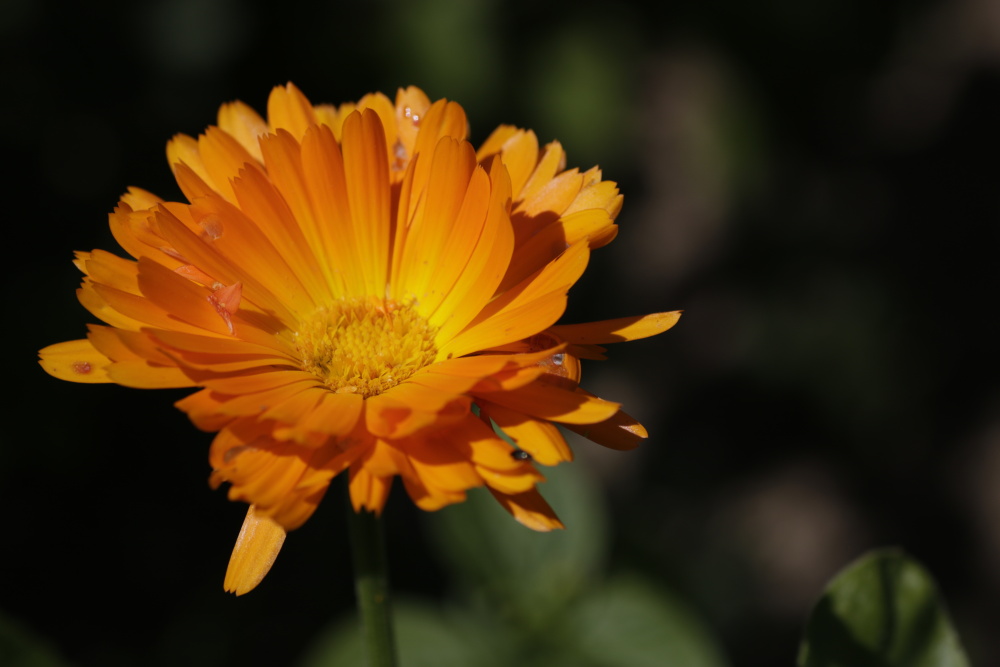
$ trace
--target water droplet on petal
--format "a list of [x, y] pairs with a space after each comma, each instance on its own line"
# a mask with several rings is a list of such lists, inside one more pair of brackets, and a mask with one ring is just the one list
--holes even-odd
[[406, 166], [408, 157], [406, 150], [401, 141], [397, 139], [393, 147], [394, 159], [392, 166], [393, 171], [402, 171]]
[[221, 237], [223, 233], [223, 224], [220, 218], [216, 215], [210, 214], [201, 219], [198, 224], [201, 226], [204, 231], [203, 237], [213, 241]]

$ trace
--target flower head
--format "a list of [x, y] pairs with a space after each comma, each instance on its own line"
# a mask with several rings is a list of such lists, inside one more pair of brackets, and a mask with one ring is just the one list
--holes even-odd
[[229, 498], [251, 504], [227, 573], [226, 588], [241, 593], [253, 588], [269, 569], [286, 533], [309, 519], [335, 475], [347, 471], [353, 508], [380, 512], [396, 476], [417, 506], [431, 511], [463, 500], [468, 489], [484, 485], [518, 521], [537, 531], [563, 527], [535, 488], [543, 478], [535, 464], [550, 466], [573, 457], [556, 423], [609, 447], [628, 450], [647, 434], [615, 404], [580, 389], [580, 358], [603, 359], [601, 344], [647, 337], [672, 327], [678, 312], [575, 325], [555, 325], [566, 307], [566, 294], [586, 268], [590, 251], [614, 239], [622, 195], [598, 170], [566, 170], [563, 148], [554, 142], [540, 149], [534, 133], [502, 125], [477, 152], [467, 140], [467, 119], [460, 105], [442, 99], [433, 103], [416, 87], [398, 91], [395, 103], [379, 93], [340, 107], [314, 106], [292, 84], [272, 90], [265, 119], [239, 101], [221, 106], [217, 123], [196, 139], [180, 134], [168, 143], [167, 158], [187, 202], [170, 202], [140, 189], [130, 188], [109, 218], [112, 232], [131, 260], [99, 250], [77, 253], [76, 264], [85, 276], [78, 294], [82, 304], [106, 325], [91, 325], [87, 338], [49, 346], [40, 352], [44, 369], [60, 379], [151, 388], [200, 387], [177, 404], [199, 428], [217, 433], [210, 448], [211, 484], [229, 483]]

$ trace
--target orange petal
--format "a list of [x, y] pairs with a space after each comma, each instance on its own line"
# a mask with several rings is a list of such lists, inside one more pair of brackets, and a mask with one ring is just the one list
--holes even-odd
[[558, 428], [548, 421], [536, 419], [517, 411], [481, 399], [476, 402], [480, 406], [481, 416], [493, 420], [500, 429], [515, 442], [519, 448], [529, 453], [536, 462], [542, 465], [552, 466], [564, 461], [572, 461], [573, 453]]
[[294, 394], [308, 390], [315, 386], [315, 382], [311, 380], [301, 380], [266, 391], [231, 397], [224, 401], [220, 407], [221, 414], [233, 416], [243, 416], [258, 415], [265, 412], [275, 405], [285, 400]]
[[661, 333], [671, 328], [680, 318], [682, 310], [645, 315], [570, 325], [558, 325], [548, 328], [549, 332], [564, 341], [576, 344], [604, 344], [641, 339]]
[[[316, 270], [318, 262], [303, 233], [300, 225], [281, 193], [261, 170], [244, 170], [233, 182], [233, 189], [241, 210], [265, 235], [315, 303], [321, 303], [330, 295], [320, 271]], [[271, 137], [261, 143], [265, 160], [270, 161], [275, 153], [281, 155], [281, 159], [287, 159], [275, 142], [280, 143], [278, 139]], [[297, 181], [298, 187], [302, 187], [301, 181]]]
[[233, 137], [217, 127], [210, 127], [198, 138], [198, 148], [203, 165], [215, 190], [229, 201], [235, 201], [231, 183], [236, 176], [247, 166], [256, 171], [260, 168], [256, 159]]
[[[273, 248], [242, 214], [222, 205], [220, 199], [217, 206], [206, 208], [208, 201], [203, 199], [198, 207], [191, 207], [188, 214], [197, 216], [200, 224], [212, 226], [217, 235], [207, 237], [199, 235], [175, 216], [165, 211], [159, 211], [153, 216], [157, 232], [187, 260], [219, 282], [230, 284], [240, 281], [244, 286], [244, 297], [259, 307], [272, 312], [285, 323], [295, 321], [288, 308], [295, 306], [295, 302], [289, 303], [279, 296], [292, 293], [296, 286], [292, 284], [287, 292], [281, 289], [282, 283], [289, 282], [284, 263]], [[252, 235], [248, 241], [238, 237], [246, 232]], [[243, 265], [255, 267], [253, 271], [242, 270]]]
[[[211, 189], [211, 179], [204, 165], [200, 155], [197, 140], [186, 134], [176, 134], [167, 144], [166, 150], [168, 162], [185, 195], [191, 200], [191, 195], [197, 196], [200, 192]], [[186, 185], [192, 186], [189, 190]]]
[[212, 293], [210, 289], [198, 285], [178, 274], [152, 261], [139, 259], [139, 286], [146, 298], [165, 312], [168, 320], [176, 319], [220, 335], [231, 335], [230, 327], [219, 314], [217, 308], [210, 300]]
[[433, 152], [433, 163], [428, 182], [423, 185], [415, 182], [411, 196], [421, 199], [422, 208], [407, 228], [397, 275], [393, 275], [393, 290], [415, 295], [424, 312], [431, 313], [446, 295], [463, 269], [479, 237], [488, 209], [490, 184], [487, 173], [476, 167], [471, 145], [444, 137]]
[[467, 498], [464, 490], [451, 490], [432, 484], [428, 485], [413, 466], [409, 466], [400, 473], [407, 492], [414, 504], [424, 511], [436, 511], [450, 504], [461, 502]]
[[395, 168], [405, 168], [408, 160], [412, 157], [421, 122], [432, 103], [424, 92], [417, 87], [411, 86], [405, 89], [399, 89], [396, 96], [395, 107], [397, 134], [397, 141], [401, 150], [395, 156], [399, 163]]
[[555, 513], [536, 489], [516, 494], [505, 494], [490, 488], [490, 492], [499, 503], [519, 522], [529, 528], [541, 532], [546, 532], [556, 529], [563, 529], [564, 526]]
[[[556, 140], [546, 145], [545, 150], [525, 185], [517, 195], [518, 199], [529, 201], [537, 201], [545, 199], [546, 195], [540, 193], [549, 188], [559, 172], [565, 169], [566, 163], [566, 156], [561, 144]], [[580, 183], [571, 195], [575, 197], [582, 185], [582, 178]], [[564, 206], [552, 209], [559, 213], [563, 212]]]
[[354, 112], [345, 119], [343, 130], [342, 149], [345, 171], [347, 175], [347, 192], [359, 258], [358, 265], [363, 269], [365, 294], [375, 296], [384, 296], [388, 272], [388, 259], [390, 247], [390, 195], [388, 165], [385, 159], [385, 136], [379, 116], [373, 111], [366, 110], [360, 113]]
[[480, 147], [477, 151], [477, 160], [481, 163], [485, 163], [494, 156], [500, 153], [505, 143], [509, 138], [522, 131], [516, 127], [511, 125], [500, 125], [493, 131]]
[[251, 417], [234, 421], [217, 434], [211, 445], [209, 459], [214, 471], [210, 480], [214, 487], [225, 481], [231, 485], [227, 495], [232, 500], [242, 500], [255, 505], [255, 513], [261, 517], [268, 517], [288, 530], [298, 527], [312, 515], [327, 490], [327, 485], [302, 486], [303, 479], [335, 453], [331, 448], [315, 449], [304, 448], [293, 443], [275, 441], [269, 434], [269, 423], [260, 423]]
[[317, 120], [313, 107], [303, 93], [291, 83], [284, 86], [277, 86], [272, 90], [267, 103], [268, 121], [272, 130], [286, 129], [297, 139], [301, 139], [309, 125], [315, 124]]
[[521, 197], [521, 192], [528, 181], [538, 162], [539, 145], [537, 137], [532, 130], [517, 130], [504, 141], [501, 152], [503, 161], [509, 171], [515, 201], [519, 201]]
[[114, 287], [135, 294], [139, 293], [137, 281], [138, 267], [137, 262], [121, 258], [117, 256], [102, 250], [95, 250], [90, 253], [77, 253], [79, 264], [87, 275], [96, 282]]
[[47, 373], [59, 379], [82, 383], [105, 383], [112, 382], [107, 373], [107, 369], [113, 361], [97, 350], [88, 339], [69, 341], [48, 346], [39, 351], [40, 364]]
[[176, 402], [175, 407], [185, 412], [196, 427], [203, 431], [210, 432], [218, 431], [234, 420], [235, 416], [222, 414], [219, 409], [230, 397], [206, 389], [190, 395]]
[[[491, 184], [490, 199], [485, 221], [477, 243], [471, 251], [464, 269], [429, 321], [440, 328], [439, 339], [445, 341], [450, 340], [481, 312], [486, 304], [492, 299], [508, 268], [514, 248], [514, 236], [509, 215], [510, 180], [502, 163], [496, 158], [488, 170]], [[440, 354], [439, 359], [448, 357]]]
[[368, 430], [377, 437], [392, 438], [401, 438], [412, 434], [430, 425], [447, 423], [460, 418], [468, 413], [472, 398], [409, 382], [404, 382], [384, 393], [366, 399], [365, 417]]
[[255, 110], [240, 101], [223, 104], [220, 108], [217, 117], [217, 126], [232, 136], [242, 145], [245, 150], [259, 162], [263, 162], [257, 139], [268, 131], [267, 124]]
[[576, 169], [559, 174], [547, 180], [540, 188], [537, 183], [528, 182], [521, 194], [526, 194], [529, 187], [534, 189], [518, 206], [517, 210], [530, 217], [540, 216], [546, 213], [560, 214], [569, 206], [580, 191], [583, 184], [583, 178]]
[[350, 472], [349, 491], [354, 511], [359, 512], [367, 510], [380, 515], [388, 496], [392, 482], [393, 477], [381, 477], [374, 475], [359, 464], [351, 465]]
[[361, 272], [361, 260], [357, 253], [353, 219], [347, 196], [347, 180], [342, 153], [330, 127], [311, 127], [303, 139], [300, 156], [304, 181], [315, 218], [316, 229], [312, 233], [317, 239], [317, 255], [328, 258], [332, 276], [336, 276], [333, 286], [340, 289], [344, 294], [359, 294], [363, 288], [363, 276]]
[[487, 398], [493, 402], [525, 414], [560, 423], [575, 424], [592, 424], [610, 419], [619, 409], [619, 404], [610, 402], [582, 393], [570, 391], [541, 381], [537, 381], [514, 391], [488, 393]]
[[567, 249], [556, 259], [515, 287], [496, 298], [473, 320], [472, 324], [450, 341], [438, 348], [441, 355], [463, 356], [472, 352], [497, 346], [531, 336], [555, 323], [564, 312], [568, 290], [581, 277], [589, 258], [589, 248], [582, 241]]
[[347, 436], [355, 427], [361, 417], [364, 406], [364, 401], [361, 395], [348, 393], [336, 394], [321, 388], [317, 388], [296, 395], [277, 405], [261, 417], [275, 419], [291, 425], [286, 429], [276, 429], [275, 434], [281, 437], [287, 437], [307, 446], [319, 446], [326, 438]]
[[[623, 411], [620, 410], [608, 420], [592, 424], [566, 424], [567, 428], [596, 443], [615, 450], [630, 450], [636, 448], [648, 435], [646, 430], [640, 423]], [[578, 392], [587, 393], [578, 388]]]
[[174, 388], [184, 388], [198, 386], [180, 369], [175, 367], [155, 365], [144, 360], [128, 360], [115, 362], [107, 370], [109, 379], [118, 384], [135, 388], [155, 389]]
[[224, 589], [237, 595], [243, 595], [256, 587], [270, 570], [285, 540], [286, 532], [279, 524], [268, 518], [264, 518], [256, 516], [254, 505], [250, 506], [233, 550], [224, 581]]
[[516, 462], [520, 465], [518, 470], [511, 471], [499, 470], [483, 465], [476, 465], [476, 471], [489, 487], [503, 493], [512, 494], [526, 492], [538, 483], [546, 480], [530, 463]]
[[191, 370], [189, 372], [197, 381], [205, 387], [221, 393], [235, 395], [250, 394], [268, 391], [298, 382], [302, 382], [309, 386], [315, 386], [315, 378], [309, 373], [295, 369], [278, 369], [264, 368], [263, 370], [251, 367], [251, 372], [238, 371], [231, 374], [219, 375]]

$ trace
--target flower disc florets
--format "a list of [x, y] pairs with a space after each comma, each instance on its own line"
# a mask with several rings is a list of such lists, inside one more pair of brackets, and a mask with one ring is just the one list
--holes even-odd
[[434, 343], [435, 330], [415, 310], [409, 302], [352, 299], [338, 301], [319, 310], [301, 326], [296, 336], [296, 347], [301, 356], [303, 370], [310, 372], [336, 393], [358, 393], [366, 398], [380, 394], [405, 380], [418, 370], [432, 363], [437, 353]]

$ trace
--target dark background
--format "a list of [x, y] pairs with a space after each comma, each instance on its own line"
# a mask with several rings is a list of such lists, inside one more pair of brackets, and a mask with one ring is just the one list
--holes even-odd
[[[935, 574], [974, 664], [1000, 664], [1000, 386], [997, 350], [1000, 108], [1000, 11], [988, 0], [871, 3], [858, 0], [662, 3], [654, 16], [637, 3], [459, 1], [247, 4], [238, 0], [68, 3], [8, 0], [0, 17], [7, 285], [3, 334], [14, 374], [6, 383], [0, 474], [4, 532], [0, 549], [0, 616], [77, 665], [267, 665], [293, 662], [329, 621], [352, 610], [352, 585], [339, 488], [305, 527], [291, 535], [273, 572], [258, 590], [240, 599], [222, 593], [222, 576], [245, 509], [206, 487], [208, 434], [199, 433], [171, 404], [186, 393], [75, 385], [51, 379], [34, 363], [38, 347], [83, 336], [90, 317], [76, 302], [73, 250], [115, 249], [105, 218], [129, 184], [176, 199], [163, 145], [176, 131], [195, 135], [213, 122], [219, 103], [238, 98], [263, 111], [270, 87], [293, 80], [314, 103], [343, 101], [412, 84], [464, 104], [477, 144], [501, 121], [535, 129], [542, 141], [562, 140], [572, 167], [599, 164], [626, 195], [617, 242], [598, 252], [571, 298], [567, 322], [681, 308], [687, 312], [673, 332], [612, 350], [612, 361], [585, 365], [585, 387], [627, 406], [652, 434], [638, 453], [605, 453], [586, 443], [577, 452], [607, 489], [615, 535], [613, 567], [637, 568], [683, 596], [700, 612], [735, 667], [792, 664], [806, 613], [831, 575], [870, 547], [899, 544]], [[449, 575], [428, 545], [422, 516], [396, 487], [387, 512], [394, 588], [406, 594], [435, 597], [448, 587]]]

